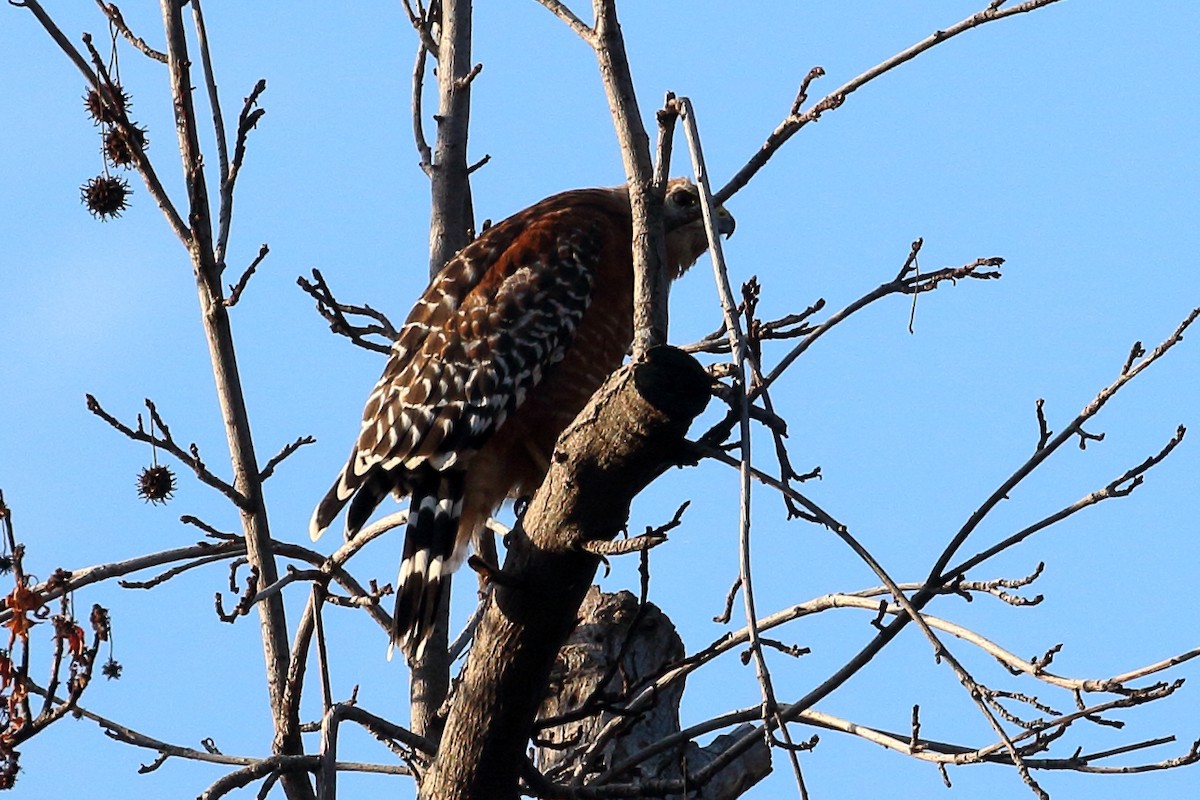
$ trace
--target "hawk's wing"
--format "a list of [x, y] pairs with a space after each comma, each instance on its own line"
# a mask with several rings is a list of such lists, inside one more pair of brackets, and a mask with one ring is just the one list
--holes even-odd
[[317, 537], [352, 496], [361, 491], [347, 518], [347, 533], [353, 535], [388, 491], [408, 492], [406, 475], [430, 469], [440, 471], [460, 467], [542, 379], [546, 370], [563, 358], [590, 300], [604, 232], [612, 221], [600, 208], [572, 200], [576, 192], [557, 196], [495, 226], [463, 250], [437, 275], [415, 306], [400, 333], [382, 375], [366, 402], [360, 433], [346, 467], [314, 514], [309, 533]]

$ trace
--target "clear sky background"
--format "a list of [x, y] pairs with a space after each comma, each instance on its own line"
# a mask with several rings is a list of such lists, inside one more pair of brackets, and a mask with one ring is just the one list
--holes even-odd
[[[888, 298], [844, 324], [801, 359], [775, 389], [796, 467], [824, 470], [807, 493], [850, 527], [899, 581], [920, 580], [956, 528], [1034, 449], [1038, 397], [1056, 431], [1116, 376], [1134, 340], [1157, 345], [1200, 300], [1196, 75], [1200, 72], [1200, 5], [1165, 1], [1072, 0], [963, 35], [878, 80], [796, 137], [729, 206], [739, 225], [725, 249], [735, 278], [761, 277], [763, 316], [783, 315], [823, 298], [836, 310], [894, 276], [918, 236], [924, 270], [1005, 256], [1004, 280], [947, 286], [920, 299], [911, 336], [907, 298]], [[214, 472], [229, 473], [188, 260], [137, 178], [132, 208], [117, 222], [95, 222], [79, 203], [78, 186], [101, 171], [98, 134], [82, 111], [83, 81], [26, 11], [0, 9], [0, 481], [37, 576], [195, 542], [182, 513], [233, 531], [233, 508], [177, 467], [181, 487], [170, 505], [150, 507], [134, 496], [134, 477], [152, 457], [85, 411], [85, 391], [129, 422], [152, 397], [181, 442], [195, 441]], [[316, 436], [266, 486], [274, 535], [306, 544], [305, 522], [344, 458], [382, 359], [331, 335], [294, 279], [320, 267], [343, 301], [368, 302], [400, 321], [426, 282], [428, 189], [413, 146], [409, 105], [414, 37], [398, 3], [208, 3], [207, 14], [222, 100], [230, 124], [257, 78], [269, 81], [237, 196], [229, 283], [266, 241], [272, 251], [232, 315], [260, 460], [301, 434]], [[970, 577], [1020, 577], [1045, 560], [1038, 608], [944, 598], [930, 608], [1029, 658], [1063, 641], [1053, 669], [1074, 677], [1108, 677], [1198, 646], [1194, 588], [1200, 573], [1200, 332], [1127, 388], [1089, 427], [1105, 441], [1067, 449], [1013, 494], [967, 546], [972, 553], [1101, 486], [1163, 446], [1180, 422], [1196, 429], [1130, 498], [1106, 502], [1031, 540]], [[694, 99], [711, 173], [721, 184], [754, 152], [790, 107], [801, 78], [815, 64], [827, 69], [814, 97], [986, 4], [985, 0], [914, 3], [676, 2], [622, 4], [623, 26], [647, 125], [667, 89]], [[476, 8], [471, 158], [492, 157], [474, 178], [477, 219], [499, 219], [561, 189], [621, 183], [623, 175], [592, 53], [557, 20], [530, 0], [509, 0]], [[224, 566], [195, 570], [149, 593], [97, 586], [77, 594], [77, 607], [110, 607], [123, 679], [90, 687], [83, 705], [165, 741], [193, 746], [209, 735], [226, 754], [267, 755], [270, 735], [257, 624], [218, 622], [210, 598], [227, 587]], [[684, 498], [694, 500], [682, 527], [653, 555], [651, 597], [672, 616], [690, 650], [706, 645], [726, 630], [712, 621], [736, 572], [736, 472], [712, 463], [666, 475], [635, 507], [632, 528], [664, 522]], [[922, 704], [923, 735], [979, 746], [992, 740], [985, 721], [912, 628], [818, 709], [864, 724], [906, 731], [913, 703]], [[37, 798], [85, 784], [99, 797], [194, 797], [225, 770], [173, 760], [147, 777], [135, 772], [155, 755], [111, 742], [90, 722], [66, 721], [24, 746], [17, 796]], [[822, 732], [820, 746], [802, 759], [813, 798], [1029, 797], [1013, 770], [990, 765], [951, 769], [949, 793], [934, 768], [858, 740]], [[875, 577], [825, 530], [785, 519], [781, 502], [761, 487], [754, 495], [754, 554], [760, 609], [767, 612], [829, 592], [877, 585]], [[335, 694], [405, 721], [406, 668], [384, 662], [384, 635], [358, 614], [329, 612]], [[1194, 661], [1173, 672], [1191, 683], [1155, 706], [1112, 714], [1127, 728], [1080, 728], [1051, 752], [1064, 756], [1175, 733], [1181, 741], [1113, 761], [1120, 764], [1180, 756], [1200, 733], [1200, 669]], [[805, 659], [771, 658], [780, 699], [800, 697], [872, 636], [869, 614], [840, 610], [781, 630], [778, 637], [814, 649]], [[124, 48], [121, 72], [167, 188], [183, 202], [164, 68]], [[1200, 767], [1117, 778], [1039, 773], [1054, 798], [1190, 797], [1200, 792]], [[684, 724], [758, 702], [754, 673], [732, 657], [688, 683]], [[672, 339], [692, 342], [720, 321], [707, 259], [673, 293]], [[1062, 711], [1072, 700], [1007, 673], [962, 643], [951, 645], [984, 684], [1037, 695]], [[46, 4], [73, 41], [86, 29], [103, 42], [106, 25], [89, 2]], [[358, 577], [392, 581], [401, 541], [389, 535], [357, 560]], [[344, 779], [342, 796], [411, 796], [408, 779]], [[161, 48], [157, 3], [122, 5], [134, 30]], [[344, 732], [344, 758], [390, 761], [389, 753], [360, 731]], [[794, 795], [785, 758], [751, 798]], [[604, 589], [636, 588], [636, 563], [617, 563]], [[298, 590], [288, 604], [293, 624], [306, 593]]]

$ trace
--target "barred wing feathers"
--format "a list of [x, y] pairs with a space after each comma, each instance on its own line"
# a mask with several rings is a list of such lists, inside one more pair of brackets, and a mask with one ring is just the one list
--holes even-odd
[[353, 536], [388, 492], [402, 496], [413, 492], [412, 479], [428, 467], [436, 471], [463, 468], [468, 459], [522, 402], [553, 365], [563, 358], [590, 300], [604, 234], [613, 223], [609, 209], [585, 202], [597, 189], [559, 194], [493, 227], [461, 252], [438, 274], [413, 308], [396, 341], [382, 375], [367, 400], [360, 432], [348, 463], [314, 513], [309, 530], [316, 539], [348, 501], [347, 536]]

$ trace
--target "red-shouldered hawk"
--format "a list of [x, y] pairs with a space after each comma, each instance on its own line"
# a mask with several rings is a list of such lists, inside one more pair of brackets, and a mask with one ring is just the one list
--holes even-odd
[[[309, 533], [316, 540], [348, 502], [345, 531], [349, 539], [360, 529], [387, 493], [412, 499], [396, 593], [393, 641], [418, 657], [431, 630], [442, 578], [461, 563], [471, 542], [505, 498], [531, 494], [543, 481], [556, 439], [625, 356], [632, 339], [633, 296], [632, 223], [627, 188], [573, 190], [550, 197], [486, 230], [445, 265], [416, 303], [393, 346], [382, 375], [366, 402], [361, 430], [346, 465], [313, 514]], [[698, 191], [687, 179], [674, 179], [668, 186], [664, 209], [667, 231], [667, 268], [675, 279], [704, 252], [708, 244], [700, 221], [673, 227], [672, 222], [698, 206]], [[721, 208], [717, 220], [720, 233], [732, 234], [735, 220]]]

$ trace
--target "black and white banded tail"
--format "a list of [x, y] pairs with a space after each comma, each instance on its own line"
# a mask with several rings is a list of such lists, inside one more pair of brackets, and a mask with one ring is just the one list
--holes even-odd
[[411, 658], [419, 658], [432, 631], [442, 589], [449, 574], [459, 566], [464, 556], [470, 531], [459, 532], [463, 503], [464, 471], [457, 469], [437, 470], [427, 466], [401, 478], [381, 469], [371, 470], [356, 483], [347, 479], [345, 470], [318, 505], [310, 523], [310, 534], [315, 541], [346, 505], [346, 539], [353, 538], [385, 496], [399, 485], [401, 495], [410, 494], [410, 505], [401, 564], [396, 584], [396, 596], [391, 643], [399, 646]]
[[400, 569], [397, 580], [392, 643], [399, 646], [411, 658], [420, 659], [433, 628], [441, 594], [449, 574], [459, 565], [465, 548], [458, 548], [460, 518], [462, 514], [464, 473], [459, 470], [437, 471], [428, 468], [413, 478], [411, 489], [411, 502]]

